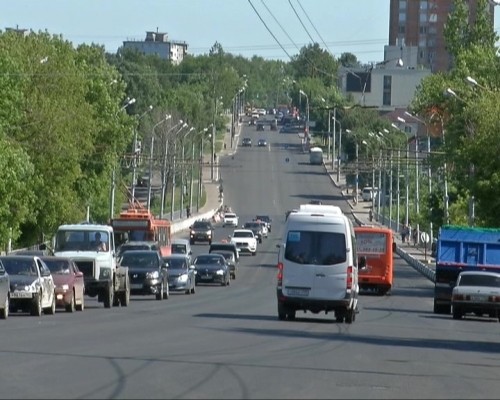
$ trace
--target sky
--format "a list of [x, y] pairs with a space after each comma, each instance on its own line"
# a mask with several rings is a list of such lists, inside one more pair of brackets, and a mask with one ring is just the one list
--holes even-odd
[[[126, 41], [133, 40], [144, 41], [147, 31], [157, 31], [167, 33], [170, 40], [187, 42], [189, 53], [195, 55], [206, 54], [216, 42], [220, 43], [225, 52], [250, 58], [255, 55], [269, 59], [289, 61], [304, 46], [316, 42], [335, 57], [345, 52], [353, 53], [363, 63], [377, 62], [383, 60], [384, 45], [388, 44], [389, 6], [390, 0], [0, 0], [0, 31], [10, 28], [29, 29], [36, 32], [45, 31], [51, 34], [60, 35], [75, 46], [82, 43], [103, 45], [107, 52], [114, 53]], [[500, 7], [496, 7], [495, 30], [500, 31]]]

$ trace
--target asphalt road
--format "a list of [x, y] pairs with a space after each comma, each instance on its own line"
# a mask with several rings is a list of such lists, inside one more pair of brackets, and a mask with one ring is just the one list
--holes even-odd
[[[71, 315], [59, 310], [54, 316], [31, 317], [26, 315], [11, 315], [7, 321], [0, 321], [0, 398], [209, 398], [214, 399], [235, 398], [261, 399], [298, 398], [399, 398], [497, 398], [500, 391], [498, 368], [500, 364], [499, 323], [491, 319], [468, 319], [456, 321], [450, 316], [432, 314], [432, 283], [396, 257], [395, 286], [390, 296], [363, 295], [360, 300], [360, 312], [352, 325], [335, 323], [333, 314], [297, 314], [296, 321], [278, 321], [275, 288], [277, 250], [275, 246], [281, 234], [286, 210], [314, 198], [349, 209], [321, 167], [308, 165], [308, 154], [302, 154], [298, 135], [266, 131], [257, 133], [254, 127], [244, 127], [240, 139], [250, 135], [255, 145], [260, 136], [268, 139], [270, 147], [239, 148], [235, 156], [222, 159], [225, 201], [240, 216], [240, 225], [257, 214], [270, 214], [273, 219], [273, 230], [259, 247], [257, 256], [242, 256], [237, 278], [227, 287], [214, 285], [198, 286], [195, 295], [172, 294], [168, 300], [157, 301], [152, 297], [133, 296], [128, 308], [106, 309], [89, 298], [85, 310]], [[231, 233], [231, 229], [216, 226], [216, 239], [222, 239]], [[208, 244], [195, 244], [195, 254], [208, 251]]]

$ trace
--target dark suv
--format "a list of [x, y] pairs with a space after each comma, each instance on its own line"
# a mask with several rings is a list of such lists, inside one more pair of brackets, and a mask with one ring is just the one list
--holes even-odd
[[190, 228], [190, 244], [195, 244], [195, 242], [208, 242], [210, 245], [214, 236], [214, 229], [212, 223], [208, 220], [196, 220]]
[[262, 226], [260, 222], [253, 221], [249, 222], [246, 222], [242, 228], [252, 230], [257, 239], [258, 243], [262, 243], [263, 237], [263, 230]]

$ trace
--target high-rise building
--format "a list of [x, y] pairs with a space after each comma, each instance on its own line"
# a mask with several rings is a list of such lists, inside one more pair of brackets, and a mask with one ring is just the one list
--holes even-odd
[[[447, 51], [443, 33], [445, 24], [454, 4], [454, 0], [390, 0], [389, 45], [401, 47], [408, 46], [418, 46], [418, 52], [417, 63], [428, 68], [433, 72], [450, 70], [452, 63], [452, 59]], [[469, 23], [473, 23], [476, 17], [478, 0], [468, 0], [469, 14]], [[494, 19], [494, 5], [488, 4], [492, 27]]]

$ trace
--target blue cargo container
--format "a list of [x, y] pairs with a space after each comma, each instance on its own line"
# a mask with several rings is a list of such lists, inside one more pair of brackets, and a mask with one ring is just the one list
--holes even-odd
[[437, 247], [434, 304], [434, 313], [443, 314], [449, 314], [451, 311], [451, 295], [459, 273], [466, 270], [480, 270], [500, 272], [500, 229], [453, 226], [450, 225], [441, 227], [438, 238]]

